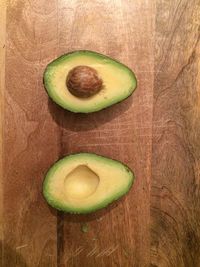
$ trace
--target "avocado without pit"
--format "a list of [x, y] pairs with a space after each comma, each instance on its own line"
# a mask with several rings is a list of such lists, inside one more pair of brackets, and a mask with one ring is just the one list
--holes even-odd
[[137, 82], [135, 75], [132, 70], [123, 64], [107, 56], [91, 51], [82, 50], [76, 51], [64, 55], [51, 62], [46, 68], [44, 74], [44, 85], [49, 96], [55, 102], [63, 108], [76, 113], [88, 113], [95, 112], [122, 101], [131, 95], [136, 88]]
[[88, 213], [98, 210], [105, 207], [109, 204], [126, 194], [130, 189], [134, 180], [134, 175], [130, 168], [118, 161], [95, 154], [89, 153], [79, 153], [67, 156], [57, 162], [48, 170], [43, 183], [43, 194], [46, 200], [52, 207], [65, 212], [81, 214]]

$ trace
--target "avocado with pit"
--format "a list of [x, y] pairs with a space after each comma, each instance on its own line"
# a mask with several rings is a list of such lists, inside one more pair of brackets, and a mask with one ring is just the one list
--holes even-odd
[[55, 163], [48, 171], [45, 177], [43, 185], [43, 194], [46, 200], [52, 207], [65, 212], [81, 214], [90, 213], [105, 207], [109, 204], [126, 194], [130, 189], [134, 180], [134, 175], [130, 168], [118, 161], [98, 155], [90, 153], [79, 153], [67, 156]]
[[132, 70], [123, 64], [107, 56], [91, 51], [82, 50], [76, 51], [64, 55], [51, 62], [46, 68], [44, 74], [44, 85], [49, 96], [55, 102], [63, 108], [76, 113], [88, 113], [95, 112], [122, 101], [131, 95], [135, 89], [137, 84], [136, 77]]

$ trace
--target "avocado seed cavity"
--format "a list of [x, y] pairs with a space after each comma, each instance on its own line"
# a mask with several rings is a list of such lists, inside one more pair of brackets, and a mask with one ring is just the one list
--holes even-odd
[[65, 179], [64, 184], [64, 190], [67, 197], [79, 199], [84, 199], [94, 194], [98, 187], [100, 180], [99, 176], [88, 167], [85, 165], [79, 165], [68, 174]]
[[87, 98], [92, 96], [98, 93], [102, 88], [102, 84], [103, 84], [102, 80], [98, 75], [97, 71], [93, 68], [88, 66], [76, 66], [71, 70], [69, 71], [66, 82], [67, 87], [71, 94], [72, 94], [77, 97], [83, 98]]

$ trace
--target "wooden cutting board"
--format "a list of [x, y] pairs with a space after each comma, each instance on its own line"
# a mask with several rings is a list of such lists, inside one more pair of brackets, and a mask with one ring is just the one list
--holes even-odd
[[[137, 0], [58, 0], [36, 0], [32, 1], [16, 0], [0, 0], [0, 32], [1, 112], [1, 175], [0, 194], [2, 267], [110, 267], [114, 266], [125, 267], [200, 267], [200, 89], [200, 46], [199, 42], [200, 16], [200, 0], [165, 1]], [[134, 70], [138, 79], [138, 87], [132, 97], [117, 105], [94, 114], [86, 115], [78, 115], [62, 110], [49, 99], [43, 87], [42, 79], [45, 65], [58, 56], [76, 49], [85, 49], [94, 50], [120, 60]], [[80, 151], [94, 152], [123, 161], [134, 170], [137, 178], [134, 186], [128, 195], [107, 209], [87, 216], [75, 216], [58, 212], [48, 207], [41, 194], [43, 176], [52, 163], [64, 155]], [[81, 230], [86, 224], [88, 228], [87, 234]]]

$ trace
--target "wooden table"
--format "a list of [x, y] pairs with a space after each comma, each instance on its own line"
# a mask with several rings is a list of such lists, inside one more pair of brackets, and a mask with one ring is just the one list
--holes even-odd
[[[200, 68], [200, 47], [199, 40], [200, 18], [200, 0], [156, 0], [31, 0], [0, 0], [0, 36], [1, 108], [2, 144], [0, 197], [2, 260], [2, 267], [118, 267], [200, 267]], [[89, 49], [114, 57], [134, 70], [138, 79], [138, 88], [131, 98], [117, 105], [97, 113], [88, 115], [77, 115], [63, 110], [49, 100], [42, 83], [43, 71], [48, 62], [62, 54], [76, 49]], [[60, 213], [48, 207], [41, 194], [42, 183], [45, 172], [53, 162], [64, 155], [80, 151], [94, 152], [123, 161], [134, 170], [137, 178], [134, 186], [127, 196], [107, 209], [87, 216], [77, 216]], [[85, 223], [89, 228], [87, 233], [80, 231]]]

